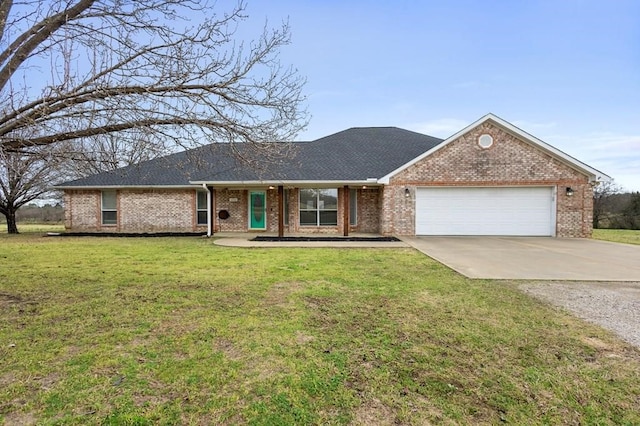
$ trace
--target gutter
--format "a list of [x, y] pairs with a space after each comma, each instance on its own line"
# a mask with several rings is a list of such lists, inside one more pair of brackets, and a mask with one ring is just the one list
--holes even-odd
[[85, 185], [81, 186], [67, 185], [56, 185], [51, 187], [52, 189], [59, 190], [71, 190], [78, 189], [76, 190], [99, 189], [194, 189], [194, 185]]
[[242, 188], [261, 186], [277, 186], [281, 185], [286, 186], [311, 187], [339, 187], [347, 185], [353, 186], [372, 185], [381, 185], [384, 183], [376, 178], [368, 178], [365, 180], [294, 180], [290, 181], [276, 180], [246, 181], [191, 181], [188, 183], [195, 185], [200, 185], [232, 187], [244, 187]]

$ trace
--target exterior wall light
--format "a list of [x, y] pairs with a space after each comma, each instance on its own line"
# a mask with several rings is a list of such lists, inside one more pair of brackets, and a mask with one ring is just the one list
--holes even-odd
[[405, 188], [404, 194], [406, 198], [409, 198], [411, 195], [410, 189], [409, 188]]
[[574, 192], [574, 190], [570, 187], [566, 187], [566, 196], [570, 196], [569, 197], [573, 196]]

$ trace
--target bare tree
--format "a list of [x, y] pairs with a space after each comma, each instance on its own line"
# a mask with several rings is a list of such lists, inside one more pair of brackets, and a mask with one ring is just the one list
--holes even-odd
[[[293, 68], [280, 65], [278, 51], [290, 41], [288, 23], [272, 28], [265, 26], [251, 42], [241, 41], [240, 26], [247, 19], [243, 0], [226, 12], [204, 0], [1, 0], [0, 5], [0, 162], [3, 191], [0, 210], [13, 223], [16, 209], [46, 192], [53, 162], [44, 167], [43, 155], [79, 160], [84, 168], [75, 167], [73, 176], [84, 175], [152, 158], [178, 146], [188, 147], [211, 142], [248, 142], [236, 151], [239, 156], [276, 160], [290, 151], [286, 144], [271, 144], [267, 142], [292, 140], [308, 121], [302, 91], [304, 81]], [[253, 154], [247, 156], [247, 147], [253, 147]], [[18, 232], [14, 222], [8, 230]]]
[[597, 229], [601, 227], [603, 222], [610, 221], [613, 210], [613, 197], [622, 192], [622, 188], [613, 181], [600, 182], [593, 190], [594, 197], [593, 208], [593, 228]]
[[[211, 5], [204, 0], [38, 0], [17, 2], [2, 0], [0, 4], [0, 147], [6, 151], [78, 140], [99, 135], [117, 135], [119, 142], [134, 142], [143, 133], [149, 144], [164, 146], [170, 141], [183, 146], [212, 142], [248, 142], [267, 155], [263, 142], [290, 140], [306, 125], [307, 119], [302, 92], [304, 81], [293, 68], [281, 66], [278, 56], [279, 50], [291, 40], [288, 24], [284, 23], [273, 29], [267, 27], [251, 42], [240, 41], [240, 26], [247, 18], [243, 0], [227, 12], [220, 11], [218, 2]], [[283, 144], [271, 144], [275, 150]]]
[[112, 170], [150, 160], [171, 153], [171, 147], [160, 142], [152, 143], [144, 134], [129, 134], [125, 137], [115, 134], [106, 134], [65, 143], [64, 156], [70, 161], [65, 161], [61, 165], [65, 175], [71, 179], [83, 177], [102, 172]]
[[0, 213], [5, 216], [9, 234], [18, 234], [16, 219], [16, 213], [20, 207], [50, 192], [51, 182], [59, 177], [59, 168], [57, 162], [60, 157], [53, 146], [27, 148], [29, 151], [17, 152], [0, 150]]

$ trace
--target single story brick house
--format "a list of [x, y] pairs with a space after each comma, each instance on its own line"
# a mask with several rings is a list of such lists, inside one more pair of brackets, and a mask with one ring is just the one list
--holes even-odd
[[392, 235], [489, 235], [591, 237], [592, 229], [593, 186], [610, 177], [536, 138], [493, 114], [488, 114], [445, 140], [393, 127], [353, 128], [310, 142], [292, 142], [292, 156], [264, 167], [250, 161], [261, 153], [245, 151], [242, 144], [211, 144], [120, 169], [61, 184], [54, 187], [64, 191], [65, 228], [73, 232], [138, 233], [169, 232], [205, 232], [209, 235], [218, 232], [324, 233], [346, 235], [352, 232]]

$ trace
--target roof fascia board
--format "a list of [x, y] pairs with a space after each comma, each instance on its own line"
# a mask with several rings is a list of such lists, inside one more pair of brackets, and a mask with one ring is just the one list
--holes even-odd
[[366, 186], [367, 185], [378, 185], [378, 180], [374, 178], [371, 178], [366, 180], [349, 180], [351, 181], [341, 180], [274, 180], [252, 181], [190, 181], [191, 184], [200, 186], [204, 185], [211, 186], [240, 187], [249, 187], [274, 185], [297, 186], [305, 186], [309, 187], [318, 186], [328, 186], [332, 187], [350, 185]]
[[203, 185], [212, 186], [239, 187], [250, 187], [276, 185], [299, 186], [305, 186], [309, 187], [318, 186], [328, 186], [333, 187], [349, 185], [366, 186], [368, 185], [373, 186], [379, 185], [377, 179], [373, 178], [367, 180], [347, 181], [318, 181], [314, 180], [294, 181], [190, 181], [190, 185], [103, 185], [67, 186], [63, 185], [59, 186], [52, 186], [52, 189], [61, 190], [74, 190], [117, 189], [197, 189]]
[[193, 189], [197, 186], [191, 184], [189, 185], [89, 185], [79, 186], [59, 185], [53, 186], [50, 188], [57, 190], [67, 190], [80, 189], [84, 190], [89, 189]]
[[551, 154], [569, 166], [583, 173], [589, 175], [591, 181], [610, 181], [611, 177], [598, 170], [593, 168], [546, 143], [530, 134], [491, 113], [489, 113], [464, 128], [451, 136], [435, 147], [419, 156], [379, 179], [379, 183], [388, 184], [391, 178], [397, 174], [443, 148], [476, 127], [488, 121], [492, 121], [496, 124], [508, 131], [518, 136], [526, 142], [539, 148]]

